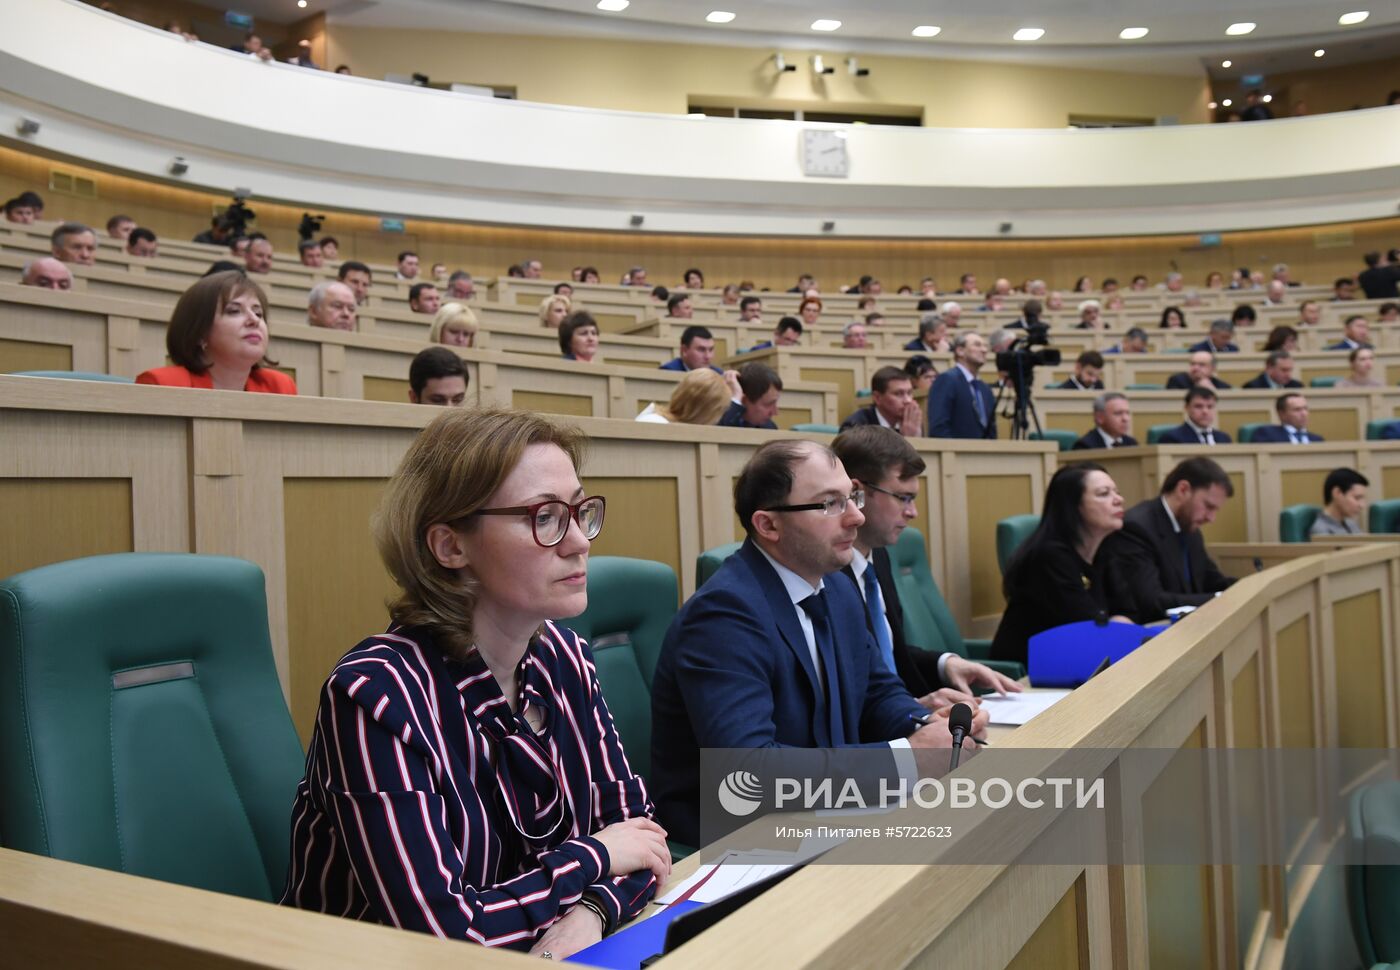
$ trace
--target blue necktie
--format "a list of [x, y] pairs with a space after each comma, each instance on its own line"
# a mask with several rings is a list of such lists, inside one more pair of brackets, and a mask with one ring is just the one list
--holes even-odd
[[895, 672], [895, 663], [891, 635], [884, 617], [884, 607], [873, 561], [868, 561], [863, 576], [866, 608], [871, 628], [885, 663], [890, 672]]
[[1192, 578], [1188, 537], [1186, 531], [1181, 531], [1179, 537], [1182, 554], [1183, 572], [1188, 592], [1194, 592]]
[[985, 411], [985, 405], [979, 393], [978, 381], [973, 380], [968, 382], [969, 389], [972, 394], [974, 408], [980, 424], [985, 427], [987, 423]]
[[832, 747], [844, 746], [846, 742], [838, 681], [838, 671], [829, 619], [829, 613], [824, 593], [814, 593], [799, 604], [808, 614], [812, 622], [815, 643], [823, 670], [822, 679], [825, 683], [830, 735], [830, 743]]

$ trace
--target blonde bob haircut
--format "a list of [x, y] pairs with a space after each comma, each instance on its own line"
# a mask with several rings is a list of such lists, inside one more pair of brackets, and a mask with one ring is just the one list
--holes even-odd
[[538, 313], [541, 325], [547, 327], [551, 326], [548, 319], [550, 312], [555, 304], [563, 304], [565, 311], [565, 319], [572, 311], [572, 298], [559, 294], [554, 294], [544, 298], [541, 302]]
[[703, 425], [715, 425], [728, 407], [730, 402], [730, 391], [722, 376], [707, 367], [687, 372], [681, 379], [666, 406], [658, 408], [658, 412], [670, 422]]
[[450, 302], [440, 307], [434, 317], [429, 336], [429, 342], [433, 344], [441, 343], [443, 330], [449, 327], [455, 327], [463, 329], [472, 336], [472, 345], [480, 324], [473, 310], [459, 302]]
[[[566, 453], [576, 469], [580, 466], [587, 437], [575, 427], [556, 424], [533, 412], [502, 409], [447, 409], [420, 432], [391, 478], [370, 526], [383, 563], [401, 590], [387, 605], [395, 623], [428, 629], [446, 653], [460, 657], [469, 653], [474, 641], [473, 618], [479, 586], [468, 570], [452, 570], [440, 565], [427, 544], [427, 530], [436, 523], [452, 523], [482, 508], [520, 461], [530, 444], [554, 444]], [[479, 527], [479, 519], [471, 518], [453, 527], [465, 532]]]

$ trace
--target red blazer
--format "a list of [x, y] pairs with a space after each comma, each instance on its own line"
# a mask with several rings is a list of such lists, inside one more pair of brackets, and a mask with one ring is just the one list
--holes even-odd
[[[136, 379], [135, 383], [175, 387], [214, 389], [210, 372], [195, 373], [182, 366], [172, 365], [144, 371]], [[252, 371], [244, 387], [244, 391], [294, 395], [298, 393], [294, 381], [288, 375], [267, 367], [259, 367]]]

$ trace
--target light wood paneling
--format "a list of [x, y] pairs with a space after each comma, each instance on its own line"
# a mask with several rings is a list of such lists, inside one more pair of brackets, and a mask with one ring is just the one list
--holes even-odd
[[578, 395], [520, 390], [512, 391], [511, 398], [512, 406], [522, 409], [538, 411], [544, 413], [585, 417], [594, 416], [592, 399], [582, 395]]
[[1245, 477], [1242, 473], [1228, 472], [1235, 495], [1228, 499], [1218, 513], [1214, 522], [1201, 530], [1209, 550], [1210, 545], [1219, 542], [1244, 542], [1249, 540], [1247, 497], [1245, 486]]
[[1354, 409], [1318, 407], [1318, 400], [1310, 400], [1309, 419], [1308, 427], [1311, 432], [1321, 435], [1329, 441], [1338, 441], [1351, 440], [1357, 437], [1357, 417]]
[[71, 348], [64, 345], [0, 338], [0, 373], [7, 373], [31, 370], [73, 370], [73, 353]]
[[1380, 749], [1386, 747], [1387, 701], [1385, 679], [1379, 673], [1384, 670], [1382, 629], [1381, 598], [1379, 591], [1371, 591], [1336, 602], [1332, 608], [1334, 652], [1338, 695], [1345, 700], [1338, 708], [1338, 745], [1344, 748], [1367, 748]]
[[845, 369], [813, 367], [801, 367], [800, 374], [803, 381], [835, 384], [838, 388], [837, 401], [838, 424], [856, 410], [856, 382], [852, 372]]
[[[1237, 749], [1260, 749], [1264, 747], [1261, 661], [1258, 653], [1253, 653], [1231, 682], [1230, 701], [1232, 735], [1230, 747]], [[1249, 764], [1249, 777], [1234, 775], [1229, 779], [1231, 786], [1231, 817], [1234, 822], [1232, 836], [1237, 844], [1248, 847], [1255, 858], [1263, 859], [1267, 850], [1265, 827], [1261, 824], [1268, 809], [1264, 802], [1265, 781], [1257, 765]], [[1235, 937], [1242, 952], [1245, 948], [1262, 914], [1267, 882], [1267, 871], [1263, 865], [1236, 865], [1229, 868], [1230, 882], [1234, 890]]]
[[628, 478], [587, 476], [584, 481], [586, 493], [606, 496], [608, 506], [604, 528], [591, 547], [591, 555], [619, 555], [652, 560], [670, 565], [680, 577], [683, 573], [680, 552], [680, 533], [677, 480], [664, 478]]
[[[1274, 651], [1280, 721], [1280, 748], [1296, 750], [1307, 749], [1316, 746], [1315, 709], [1316, 681], [1313, 673], [1310, 618], [1304, 615], [1276, 632]], [[1284, 781], [1284, 819], [1286, 844], [1291, 847], [1296, 845], [1306, 826], [1316, 815], [1317, 803], [1310, 780], [1299, 776], [1298, 772], [1287, 772]]]
[[972, 581], [972, 608], [974, 616], [998, 613], [1004, 608], [1001, 573], [996, 554], [996, 528], [999, 519], [1035, 511], [1031, 478], [1027, 476], [1005, 476], [979, 475], [968, 477], [966, 495], [968, 513], [967, 524], [969, 535], [969, 565]]
[[410, 385], [408, 380], [399, 380], [388, 378], [365, 376], [363, 380], [363, 400], [391, 403], [410, 403], [409, 395]]
[[1329, 470], [1324, 469], [1310, 470], [1287, 470], [1280, 472], [1282, 507], [1300, 504], [1321, 505], [1322, 487]]
[[[1213, 886], [1208, 866], [1153, 864], [1145, 866], [1150, 967], [1208, 968], [1216, 966], [1213, 934]], [[1178, 846], [1191, 859], [1207, 858], [1209, 789], [1201, 761], [1189, 757], [1174, 763], [1150, 786], [1142, 802], [1143, 830], [1153, 834], [1153, 844], [1159, 852]], [[1191, 735], [1182, 750], [1205, 748], [1205, 726], [1203, 722]]]
[[793, 407], [780, 407], [774, 421], [781, 430], [790, 430], [795, 424], [819, 423], [814, 418], [811, 410]]
[[1085, 876], [1081, 875], [1065, 893], [1013, 959], [1006, 966], [1006, 970], [1089, 970], [1090, 964], [1087, 943]]
[[71, 559], [134, 550], [133, 533], [132, 483], [129, 479], [65, 479], [23, 478], [0, 480], [0, 577]]

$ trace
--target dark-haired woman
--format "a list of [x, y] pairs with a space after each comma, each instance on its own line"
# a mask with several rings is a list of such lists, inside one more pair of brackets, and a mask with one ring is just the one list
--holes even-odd
[[1041, 522], [1008, 562], [1003, 584], [1007, 605], [991, 647], [993, 659], [1027, 662], [1027, 643], [1033, 635], [1056, 626], [1095, 618], [1108, 609], [1103, 582], [1093, 563], [1102, 541], [1123, 526], [1124, 503], [1115, 483], [1100, 465], [1086, 462], [1068, 465], [1056, 471], [1047, 490]]

